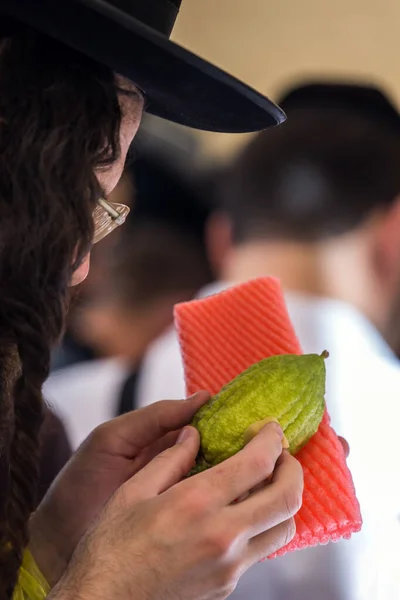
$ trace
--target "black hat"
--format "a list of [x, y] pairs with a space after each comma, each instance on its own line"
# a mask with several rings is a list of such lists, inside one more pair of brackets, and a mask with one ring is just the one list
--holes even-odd
[[387, 126], [394, 131], [400, 131], [400, 115], [397, 109], [383, 91], [376, 86], [365, 84], [354, 84], [336, 81], [328, 82], [313, 81], [293, 87], [282, 94], [278, 101], [280, 105], [289, 116], [295, 110], [305, 110], [318, 111], [331, 110], [357, 114], [357, 116], [371, 120]]
[[85, 54], [129, 79], [146, 93], [147, 112], [178, 123], [198, 129], [233, 133], [257, 131], [282, 122], [285, 118], [284, 113], [268, 99], [223, 71], [169, 40], [182, 0], [0, 0], [0, 16], [5, 13]]

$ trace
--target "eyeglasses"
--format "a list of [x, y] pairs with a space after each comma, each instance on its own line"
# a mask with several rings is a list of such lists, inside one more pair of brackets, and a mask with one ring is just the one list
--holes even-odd
[[93, 241], [94, 244], [98, 242], [124, 223], [130, 211], [129, 207], [125, 205], [116, 203], [109, 203], [104, 198], [100, 198], [96, 207], [93, 213], [94, 225], [95, 229]]

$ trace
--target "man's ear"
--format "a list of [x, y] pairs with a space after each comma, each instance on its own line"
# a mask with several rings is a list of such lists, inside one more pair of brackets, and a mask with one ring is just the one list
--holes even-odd
[[375, 243], [376, 265], [379, 279], [387, 285], [398, 285], [398, 281], [400, 268], [400, 193], [389, 208], [379, 215], [377, 222], [377, 230]]
[[228, 217], [225, 213], [216, 210], [209, 218], [206, 226], [205, 237], [205, 241], [209, 260], [215, 276], [219, 278], [224, 265], [231, 250], [232, 246], [232, 228], [231, 223]]

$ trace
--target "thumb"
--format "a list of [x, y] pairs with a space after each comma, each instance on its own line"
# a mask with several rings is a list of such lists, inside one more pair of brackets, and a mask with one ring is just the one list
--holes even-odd
[[199, 432], [193, 426], [187, 426], [181, 432], [174, 446], [165, 450], [159, 454], [133, 477], [126, 485], [128, 489], [127, 493], [129, 497], [135, 496], [135, 500], [139, 498], [142, 500], [158, 495], [177, 483], [187, 474], [193, 465], [199, 450], [200, 442]]

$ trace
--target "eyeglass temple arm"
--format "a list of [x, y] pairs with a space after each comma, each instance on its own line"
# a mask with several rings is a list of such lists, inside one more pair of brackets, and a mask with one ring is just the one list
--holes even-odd
[[120, 218], [121, 215], [103, 198], [99, 198], [98, 203], [112, 218], [116, 220]]

